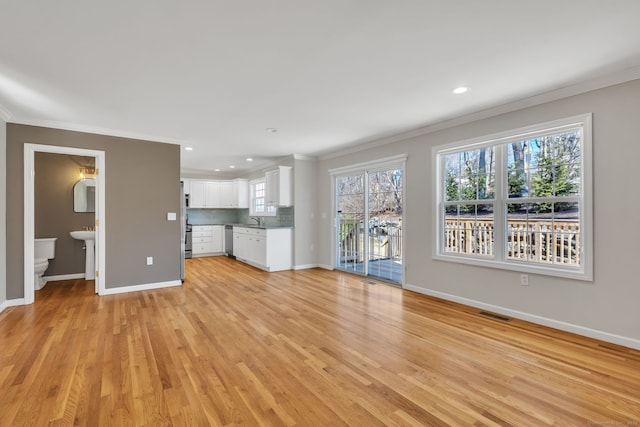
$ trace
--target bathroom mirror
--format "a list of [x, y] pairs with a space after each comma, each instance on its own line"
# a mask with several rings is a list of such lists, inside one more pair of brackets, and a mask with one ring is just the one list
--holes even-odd
[[96, 184], [94, 179], [82, 179], [75, 184], [73, 189], [74, 197], [74, 212], [95, 212], [95, 186]]

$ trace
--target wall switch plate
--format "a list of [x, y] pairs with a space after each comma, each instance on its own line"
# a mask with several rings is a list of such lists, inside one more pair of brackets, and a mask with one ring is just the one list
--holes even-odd
[[146, 263], [148, 266], [153, 265], [153, 257], [147, 257], [146, 259]]
[[520, 277], [520, 284], [523, 286], [529, 286], [529, 278], [528, 274], [521, 274]]
[[174, 212], [168, 212], [167, 215], [167, 220], [170, 221], [176, 221], [177, 219], [177, 214]]

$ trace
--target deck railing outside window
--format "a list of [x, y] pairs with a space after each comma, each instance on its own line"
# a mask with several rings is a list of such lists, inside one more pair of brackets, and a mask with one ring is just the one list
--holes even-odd
[[[395, 222], [388, 222], [382, 221], [378, 223], [371, 221], [369, 224], [369, 253], [370, 259], [387, 259], [402, 258], [402, 225]], [[339, 225], [339, 254], [341, 262], [363, 262], [364, 228], [365, 221], [357, 219], [348, 214], [341, 214]]]
[[[554, 221], [530, 220], [528, 221], [509, 221], [507, 227], [507, 258], [514, 260], [524, 260], [547, 264], [580, 265], [580, 237], [578, 221]], [[493, 221], [489, 220], [446, 220], [445, 227], [444, 252], [453, 253], [493, 256], [494, 252], [494, 242]]]

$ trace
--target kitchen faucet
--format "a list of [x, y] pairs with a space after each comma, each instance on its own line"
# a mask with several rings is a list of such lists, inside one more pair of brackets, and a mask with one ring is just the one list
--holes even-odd
[[256, 221], [258, 226], [261, 226], [261, 217], [251, 217], [250, 219], [254, 220]]

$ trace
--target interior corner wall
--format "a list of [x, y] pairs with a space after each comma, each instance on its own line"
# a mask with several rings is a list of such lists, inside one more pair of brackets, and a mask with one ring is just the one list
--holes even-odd
[[7, 300], [6, 293], [7, 274], [6, 265], [6, 182], [6, 137], [7, 135], [6, 122], [0, 118], [0, 304], [3, 304]]
[[294, 256], [293, 258], [294, 268], [303, 268], [314, 267], [318, 265], [316, 244], [317, 238], [317, 195], [315, 191], [309, 191], [316, 187], [317, 165], [317, 160], [304, 160], [296, 159], [294, 165], [293, 171], [294, 201], [295, 208], [294, 225]]
[[[323, 159], [319, 165], [317, 180], [320, 212], [318, 242], [321, 265], [332, 265], [333, 219], [329, 169], [378, 159], [401, 153], [409, 154], [406, 166], [405, 243], [406, 287], [426, 293], [445, 295], [462, 300], [476, 302], [526, 314], [533, 318], [551, 320], [557, 324], [576, 326], [582, 331], [602, 333], [611, 338], [621, 337], [628, 342], [640, 344], [640, 311], [637, 306], [640, 294], [635, 264], [639, 261], [637, 244], [640, 240], [640, 194], [636, 186], [640, 145], [637, 141], [640, 134], [640, 79], [461, 125], [338, 157]], [[431, 153], [432, 147], [582, 114], [593, 112], [593, 193], [594, 280], [590, 282], [529, 274], [529, 286], [521, 286], [519, 272], [440, 261], [432, 259], [434, 180]]]
[[[7, 148], [6, 159], [7, 181], [6, 205], [7, 245], [12, 250], [7, 253], [7, 278], [6, 299], [19, 299], [24, 297], [23, 267], [24, 263], [24, 183], [24, 143], [93, 149], [105, 152], [105, 209], [106, 254], [105, 288], [110, 289], [129, 286], [180, 281], [180, 245], [181, 237], [179, 221], [167, 221], [167, 212], [179, 213], [181, 208], [180, 193], [180, 149], [177, 145], [9, 123], [7, 127], [6, 138]], [[147, 267], [145, 259], [149, 256], [154, 257], [154, 264]]]

